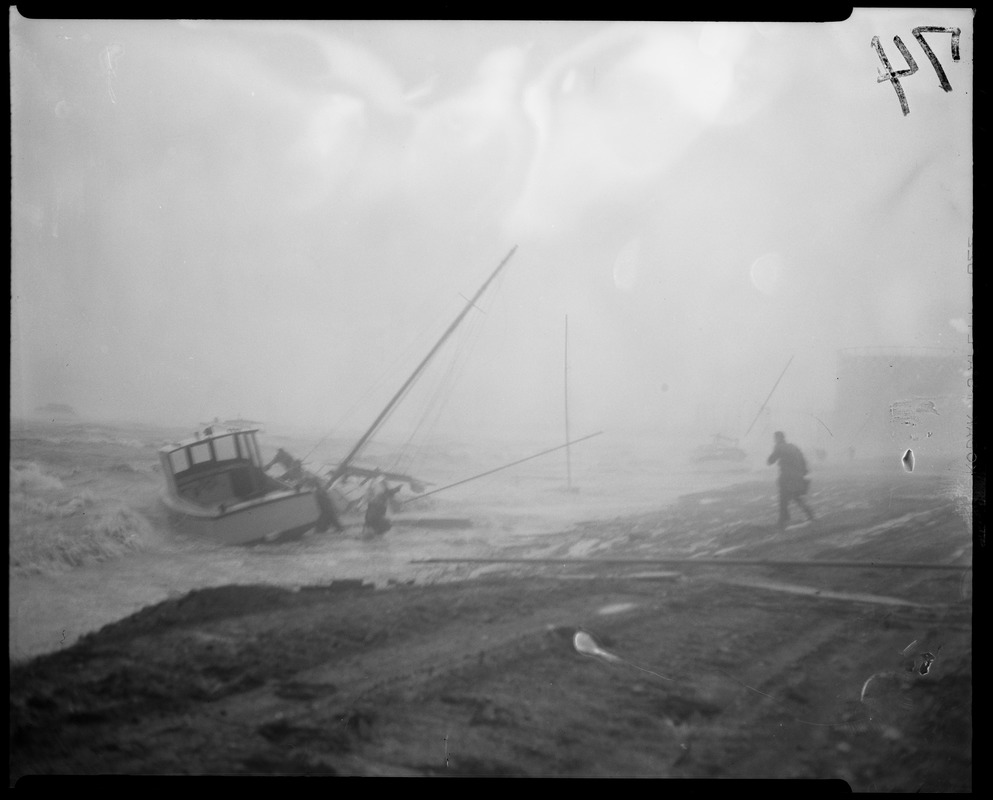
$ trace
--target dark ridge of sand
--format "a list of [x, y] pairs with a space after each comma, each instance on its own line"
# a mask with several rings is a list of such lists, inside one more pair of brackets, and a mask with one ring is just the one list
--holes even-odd
[[[590, 564], [503, 567], [471, 580], [379, 589], [355, 580], [294, 591], [266, 586], [230, 586], [196, 591], [149, 608], [82, 638], [74, 647], [12, 666], [10, 684], [10, 782], [31, 774], [244, 774], [738, 778], [831, 778], [844, 780], [854, 791], [972, 791], [971, 572], [875, 569], [872, 560], [970, 564], [971, 532], [958, 512], [960, 501], [942, 476], [820, 475], [811, 497], [820, 522], [776, 532], [774, 498], [767, 481], [699, 493], [657, 512], [582, 524], [556, 537], [552, 554], [645, 558], [667, 555], [752, 557], [783, 560], [866, 559], [865, 569], [821, 571], [798, 567], [653, 569]], [[583, 655], [574, 644], [576, 632], [588, 633], [609, 656]], [[466, 564], [456, 577], [479, 575], [479, 568]], [[880, 597], [908, 601], [915, 605], [887, 605]]]

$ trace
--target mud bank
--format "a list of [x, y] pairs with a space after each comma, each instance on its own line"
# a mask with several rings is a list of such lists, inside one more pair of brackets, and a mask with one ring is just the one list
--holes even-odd
[[[688, 778], [841, 778], [855, 791], [972, 791], [971, 537], [946, 481], [936, 476], [909, 486], [900, 479], [835, 476], [822, 479], [813, 498], [820, 522], [779, 533], [769, 526], [769, 486], [756, 483], [689, 496], [664, 511], [579, 525], [542, 546], [544, 555], [582, 557], [581, 564], [451, 565], [444, 581], [377, 588], [358, 579], [296, 589], [251, 585], [202, 589], [143, 610], [82, 639], [74, 646], [11, 668], [11, 781], [28, 774], [286, 774], [368, 776], [628, 776]], [[637, 560], [679, 555], [717, 558], [722, 551], [744, 559], [865, 561], [862, 569], [695, 564], [659, 569]], [[874, 560], [957, 565], [959, 570], [874, 568]], [[576, 633], [586, 633], [601, 651], [577, 649]], [[634, 563], [596, 564], [597, 555]], [[522, 544], [513, 556], [536, 552], [535, 546]]]

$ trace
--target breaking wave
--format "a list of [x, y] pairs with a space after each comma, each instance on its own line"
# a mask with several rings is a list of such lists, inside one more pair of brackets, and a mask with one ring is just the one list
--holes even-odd
[[33, 461], [9, 463], [9, 575], [56, 574], [81, 566], [117, 558], [142, 548], [150, 538], [151, 526], [146, 518], [134, 510], [115, 500], [97, 497], [91, 491], [68, 489], [57, 475], [52, 474]]

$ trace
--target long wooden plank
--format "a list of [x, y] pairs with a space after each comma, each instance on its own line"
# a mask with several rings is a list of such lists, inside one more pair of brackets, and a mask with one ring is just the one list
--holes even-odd
[[605, 559], [563, 558], [435, 558], [414, 560], [408, 563], [424, 564], [430, 563], [526, 564], [623, 566], [628, 565], [737, 566], [797, 567], [876, 569], [910, 569], [967, 571], [972, 569], [972, 564], [943, 564], [911, 562], [859, 561], [824, 560], [816, 561], [795, 561], [752, 559], [694, 558], [674, 557], [670, 558], [627, 558]]

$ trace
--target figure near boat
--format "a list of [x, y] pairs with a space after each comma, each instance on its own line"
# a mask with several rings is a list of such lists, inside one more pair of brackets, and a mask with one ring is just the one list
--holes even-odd
[[272, 467], [277, 464], [284, 468], [284, 472], [282, 478], [287, 481], [292, 483], [300, 480], [304, 478], [304, 470], [302, 462], [294, 457], [283, 448], [279, 448], [275, 456], [263, 468], [264, 471], [268, 471]]
[[[339, 503], [345, 504], [345, 512], [358, 501], [348, 499], [346, 486], [347, 476], [341, 476], [329, 486], [317, 476], [307, 471], [300, 460], [281, 448], [264, 469], [279, 464], [285, 470], [282, 479], [313, 490], [319, 510], [319, 516], [313, 530], [321, 534], [332, 528], [339, 533], [345, 530], [339, 511]], [[403, 486], [389, 487], [383, 474], [377, 469], [369, 478], [364, 497], [366, 507], [365, 511], [363, 531], [364, 536], [382, 535], [393, 527], [387, 515], [393, 498]]]
[[337, 509], [331, 494], [320, 479], [314, 478], [312, 483], [315, 493], [315, 497], [320, 513], [314, 529], [319, 533], [324, 533], [332, 526], [338, 534], [345, 530], [339, 518]]
[[402, 487], [400, 485], [390, 488], [381, 474], [370, 479], [366, 495], [367, 502], [364, 527], [363, 531], [364, 535], [382, 535], [392, 527], [387, 515], [390, 502], [394, 495], [399, 492]]

